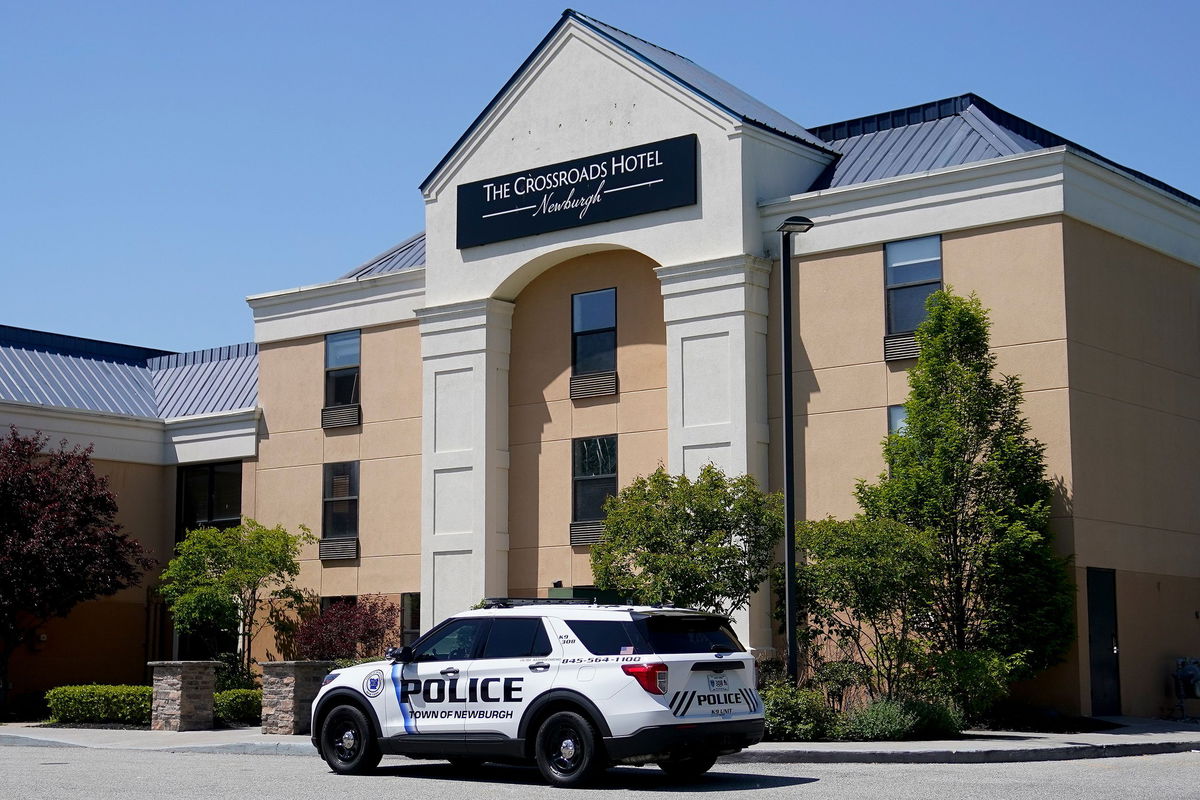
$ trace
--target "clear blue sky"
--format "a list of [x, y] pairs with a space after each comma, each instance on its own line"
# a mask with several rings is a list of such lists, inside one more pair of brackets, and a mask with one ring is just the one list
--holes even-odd
[[[505, 2], [254, 1], [0, 0], [0, 323], [181, 351], [248, 340], [253, 336], [245, 295], [331, 280], [423, 227], [423, 203], [416, 187], [557, 19], [567, 0]], [[969, 92], [1128, 166], [1200, 196], [1200, 82], [1196, 62], [1200, 2], [1087, 2], [740, 2], [595, 0], [577, 9], [684, 55], [805, 125], [812, 126]]]

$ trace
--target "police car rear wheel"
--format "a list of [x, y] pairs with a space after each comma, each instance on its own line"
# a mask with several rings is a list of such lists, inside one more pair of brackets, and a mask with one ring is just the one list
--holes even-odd
[[674, 757], [658, 762], [658, 766], [671, 777], [685, 779], [699, 777], [708, 771], [714, 764], [717, 758], [716, 753], [699, 753], [691, 755]]
[[599, 743], [593, 727], [587, 719], [575, 712], [563, 711], [552, 715], [543, 722], [538, 731], [535, 748], [536, 762], [543, 777], [552, 784], [558, 786], [577, 786], [589, 781], [603, 768], [604, 764], [598, 749]]
[[371, 771], [378, 765], [382, 755], [370, 724], [365, 715], [359, 708], [349, 705], [343, 705], [331, 710], [322, 727], [321, 740], [323, 757], [333, 770], [341, 774], [360, 774]]

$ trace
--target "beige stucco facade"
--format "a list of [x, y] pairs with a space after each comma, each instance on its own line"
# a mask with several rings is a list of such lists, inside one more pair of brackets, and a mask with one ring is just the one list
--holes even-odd
[[362, 594], [396, 594], [420, 591], [420, 528], [421, 383], [419, 370], [412, 369], [420, 361], [419, 336], [415, 323], [403, 323], [362, 329], [361, 342], [361, 426], [321, 429], [320, 412], [324, 404], [325, 346], [323, 337], [306, 337], [264, 345], [259, 356], [259, 390], [263, 416], [257, 461], [247, 462], [243, 511], [266, 524], [282, 524], [292, 531], [304, 526], [320, 537], [322, 520], [322, 470], [325, 463], [355, 462], [359, 463], [359, 558], [322, 567], [314, 543], [303, 551], [299, 586], [322, 596], [356, 596]]
[[[588, 546], [570, 545], [572, 441], [577, 438], [617, 434], [618, 485], [628, 484], [635, 476], [649, 474], [666, 460], [666, 338], [661, 295], [652, 260], [631, 251], [611, 251], [575, 258], [557, 266], [530, 282], [516, 298], [513, 316], [511, 367], [509, 377], [509, 431], [511, 460], [509, 510], [509, 586], [513, 596], [545, 596], [556, 580], [566, 587], [592, 584]], [[571, 400], [569, 388], [571, 369], [571, 304], [574, 293], [616, 288], [618, 395]]]

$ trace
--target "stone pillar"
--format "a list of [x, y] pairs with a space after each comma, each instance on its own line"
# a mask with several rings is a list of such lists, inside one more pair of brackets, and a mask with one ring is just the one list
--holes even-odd
[[213, 701], [217, 661], [160, 661], [147, 663], [153, 670], [153, 684], [151, 730], [183, 731], [213, 729]]
[[332, 662], [312, 661], [263, 662], [262, 686], [263, 694], [262, 723], [262, 733], [292, 735], [309, 733], [311, 729], [311, 714], [312, 704], [321, 687], [323, 679], [333, 667]]

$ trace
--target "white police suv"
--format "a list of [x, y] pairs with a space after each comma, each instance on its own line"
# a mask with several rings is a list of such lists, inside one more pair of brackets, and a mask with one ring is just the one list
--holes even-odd
[[330, 767], [341, 774], [373, 770], [384, 753], [448, 761], [465, 767], [487, 761], [536, 763], [547, 782], [562, 786], [580, 785], [611, 764], [657, 764], [669, 774], [685, 777], [704, 774], [718, 757], [760, 742], [764, 731], [763, 706], [755, 687], [754, 663], [722, 616], [671, 607], [620, 606], [509, 600], [489, 600], [482, 609], [460, 613], [442, 622], [409, 647], [389, 651], [387, 659], [329, 673], [312, 707], [313, 742]]

